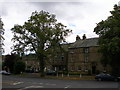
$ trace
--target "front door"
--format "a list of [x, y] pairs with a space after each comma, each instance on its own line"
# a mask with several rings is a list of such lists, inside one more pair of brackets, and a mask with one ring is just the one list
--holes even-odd
[[92, 74], [96, 74], [96, 66], [92, 66]]

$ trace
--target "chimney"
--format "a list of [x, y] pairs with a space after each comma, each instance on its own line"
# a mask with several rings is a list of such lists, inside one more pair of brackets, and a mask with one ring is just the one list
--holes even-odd
[[80, 36], [78, 34], [76, 37], [76, 41], [79, 40], [80, 40]]
[[86, 39], [86, 35], [84, 33], [83, 38], [84, 41]]

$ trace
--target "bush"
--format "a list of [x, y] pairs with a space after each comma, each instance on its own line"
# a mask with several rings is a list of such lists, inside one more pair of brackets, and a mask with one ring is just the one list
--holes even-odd
[[17, 61], [14, 66], [14, 73], [16, 74], [20, 74], [20, 73], [25, 71], [25, 63], [21, 61]]

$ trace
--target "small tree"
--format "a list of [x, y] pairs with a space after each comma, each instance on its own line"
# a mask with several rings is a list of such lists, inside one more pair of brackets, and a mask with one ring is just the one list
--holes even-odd
[[20, 73], [25, 71], [25, 63], [21, 61], [17, 61], [14, 66], [14, 73], [16, 74], [20, 74]]
[[12, 55], [5, 55], [5, 58], [3, 64], [3, 70], [5, 66], [6, 67], [11, 71], [9, 72], [13, 73], [14, 69], [14, 67], [15, 63], [21, 58], [19, 56], [15, 54], [10, 54]]

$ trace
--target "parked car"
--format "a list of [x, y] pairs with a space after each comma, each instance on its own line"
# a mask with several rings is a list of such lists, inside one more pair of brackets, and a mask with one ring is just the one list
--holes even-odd
[[57, 72], [53, 70], [49, 70], [45, 72], [47, 76], [48, 75], [57, 75]]
[[110, 81], [120, 81], [120, 77], [109, 75], [111, 74], [102, 73], [95, 76], [95, 78], [96, 80], [101, 81], [105, 80]]
[[5, 75], [10, 75], [12, 74], [4, 70], [2, 70], [1, 72], [0, 70], [0, 74]]

